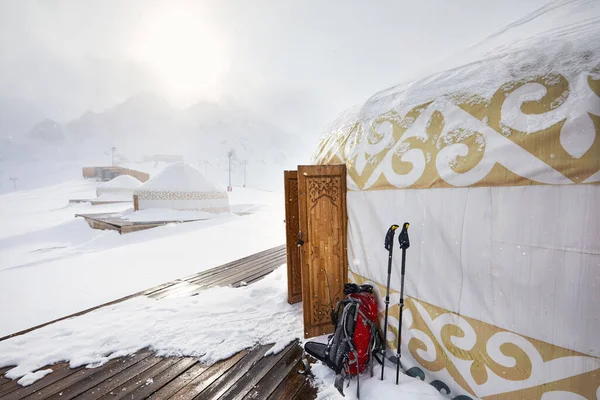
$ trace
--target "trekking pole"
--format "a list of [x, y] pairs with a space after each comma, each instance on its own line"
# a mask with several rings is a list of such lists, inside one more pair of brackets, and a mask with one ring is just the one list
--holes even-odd
[[401, 337], [402, 319], [404, 302], [403, 297], [405, 272], [406, 250], [410, 245], [408, 233], [408, 227], [411, 225], [407, 222], [405, 222], [401, 231], [398, 238], [399, 244], [402, 251], [401, 278], [401, 288], [399, 304], [399, 315], [396, 357], [397, 364], [396, 379], [396, 386], [399, 382], [399, 375], [401, 363], [400, 364], [401, 352]]
[[381, 380], [385, 379], [384, 378], [384, 365], [386, 354], [386, 338], [387, 334], [388, 318], [389, 301], [390, 283], [392, 265], [393, 247], [393, 242], [396, 229], [400, 226], [395, 224], [391, 225], [387, 232], [385, 239], [385, 249], [388, 250], [388, 268], [387, 285], [385, 301], [384, 333], [383, 356], [382, 361]]

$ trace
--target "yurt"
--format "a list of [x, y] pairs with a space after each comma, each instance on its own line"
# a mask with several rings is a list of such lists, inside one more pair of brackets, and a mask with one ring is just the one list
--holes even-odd
[[137, 198], [137, 206], [138, 210], [151, 209], [165, 209], [208, 212], [214, 214], [227, 213], [231, 211], [227, 192], [216, 184], [207, 180], [201, 172], [186, 162], [178, 162], [168, 166], [154, 177], [135, 190], [134, 194]]
[[[364, 104], [341, 115], [320, 140], [313, 160], [316, 165], [346, 164], [348, 279], [357, 283], [372, 282], [383, 299], [386, 290], [388, 253], [383, 246], [389, 225], [409, 222], [410, 247], [406, 251], [405, 301], [401, 337], [402, 366], [407, 373], [430, 383], [453, 399], [600, 400], [600, 1], [557, 1], [491, 38], [489, 52], [473, 62], [377, 93]], [[396, 240], [391, 279], [392, 298], [387, 338], [388, 354], [395, 354], [401, 279], [401, 260]]]
[[132, 201], [134, 191], [142, 185], [142, 182], [132, 176], [126, 175], [120, 175], [107, 182], [102, 183], [97, 186], [96, 193], [99, 198], [113, 198], [126, 199]]

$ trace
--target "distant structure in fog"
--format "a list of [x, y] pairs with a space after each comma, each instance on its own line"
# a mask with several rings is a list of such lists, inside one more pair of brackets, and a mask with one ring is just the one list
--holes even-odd
[[227, 192], [216, 184], [206, 179], [200, 171], [188, 163], [178, 162], [167, 167], [150, 180], [134, 191], [134, 210], [154, 209], [152, 208], [189, 211], [202, 211], [214, 214], [227, 213], [231, 212]]

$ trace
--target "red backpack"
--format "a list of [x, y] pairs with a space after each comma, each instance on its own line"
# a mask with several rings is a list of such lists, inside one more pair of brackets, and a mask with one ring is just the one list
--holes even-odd
[[343, 396], [343, 384], [346, 376], [357, 377], [357, 395], [359, 399], [359, 375], [368, 370], [373, 377], [373, 359], [381, 363], [376, 355], [383, 349], [383, 342], [376, 325], [377, 319], [377, 302], [373, 294], [373, 287], [369, 285], [346, 284], [344, 288], [345, 299], [340, 301], [332, 312], [332, 322], [335, 327], [334, 333], [329, 336], [328, 344], [313, 342], [307, 342], [304, 348], [307, 353], [323, 362], [336, 372], [335, 386]]

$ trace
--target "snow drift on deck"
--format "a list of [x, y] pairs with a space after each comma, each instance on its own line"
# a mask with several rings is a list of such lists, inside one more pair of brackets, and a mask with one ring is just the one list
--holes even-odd
[[144, 297], [138, 297], [38, 329], [26, 334], [0, 342], [0, 366], [17, 365], [5, 375], [13, 380], [25, 376], [24, 382], [30, 384], [43, 375], [34, 375], [35, 370], [67, 359], [73, 368], [82, 365], [100, 366], [113, 358], [133, 353], [148, 346], [162, 356], [192, 356], [199, 357], [200, 362], [211, 363], [227, 358], [244, 349], [260, 344], [274, 343], [274, 350], [279, 351], [295, 339], [301, 337], [303, 333], [301, 304], [289, 305], [287, 301], [287, 282], [286, 267], [282, 266], [259, 282], [242, 288], [217, 287], [201, 291], [197, 296], [156, 300]]

